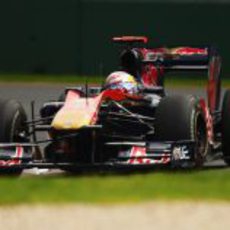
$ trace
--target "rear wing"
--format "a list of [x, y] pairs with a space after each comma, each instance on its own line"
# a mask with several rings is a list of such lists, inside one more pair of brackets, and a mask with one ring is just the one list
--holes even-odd
[[221, 89], [220, 84], [221, 62], [221, 58], [217, 51], [214, 47], [204, 47], [200, 48], [194, 47], [179, 47], [177, 48], [172, 48], [170, 49], [164, 48], [149, 50], [142, 61], [144, 63], [151, 63], [155, 65], [155, 66], [159, 66], [163, 68], [167, 72], [182, 72], [184, 73], [193, 71], [198, 72], [206, 72], [208, 76], [207, 93], [207, 97], [209, 108], [211, 113], [214, 113], [219, 108], [220, 94]]
[[[143, 54], [142, 64], [146, 64], [151, 63], [156, 66], [163, 68], [164, 72], [183, 72], [183, 73], [192, 71], [199, 72], [203, 72], [207, 73], [208, 77], [207, 92], [207, 97], [209, 108], [211, 113], [214, 113], [219, 108], [219, 104], [221, 91], [220, 83], [221, 65], [221, 58], [218, 53], [217, 49], [211, 46], [203, 47], [196, 47], [182, 46], [184, 47], [168, 48], [154, 48], [156, 49], [140, 48], [139, 51]], [[148, 38], [143, 36], [122, 36], [120, 37], [114, 37], [112, 42], [128, 45], [128, 49], [133, 50], [137, 50], [132, 46], [135, 44], [144, 44], [148, 42]]]
[[166, 56], [163, 63], [168, 70], [176, 70], [180, 71], [189, 70], [197, 70], [195, 71], [204, 70], [208, 70], [209, 60], [209, 52], [208, 48], [196, 48], [186, 47], [182, 47], [180, 48], [171, 49], [166, 53], [165, 57]]
[[[219, 56], [216, 49], [212, 47], [196, 47], [182, 46], [184, 47], [168, 48], [159, 48], [151, 49], [147, 48], [141, 49], [143, 51], [144, 57], [142, 61], [144, 63], [153, 63], [154, 65], [159, 64], [163, 65], [166, 69], [173, 70], [209, 70], [209, 65], [210, 59], [214, 56]], [[115, 43], [119, 43], [124, 45], [128, 45], [134, 48], [133, 45], [140, 44], [144, 44], [148, 43], [148, 37], [144, 36], [121, 36], [117, 37], [113, 37], [112, 40]]]
[[114, 37], [113, 36], [112, 41], [116, 43], [127, 44], [140, 43], [144, 43], [144, 44], [148, 42], [148, 38], [144, 36], [123, 36], [119, 37]]
[[207, 71], [209, 68], [210, 60], [211, 58], [219, 56], [217, 52], [214, 48], [206, 47], [201, 48], [195, 47], [180, 47], [176, 48], [159, 48], [150, 50], [146, 54], [143, 60], [143, 63], [152, 63], [155, 65], [159, 65], [163, 66], [165, 70], [176, 70], [180, 71], [189, 70], [194, 70], [198, 71], [201, 70]]

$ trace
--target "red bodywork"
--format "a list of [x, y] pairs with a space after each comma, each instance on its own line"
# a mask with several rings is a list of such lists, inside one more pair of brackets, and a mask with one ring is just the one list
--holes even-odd
[[[123, 43], [129, 46], [123, 52], [121, 56], [124, 59], [121, 65], [122, 70], [132, 75], [142, 84], [144, 89], [159, 89], [163, 90], [164, 82], [164, 76], [167, 72], [172, 71], [204, 70], [208, 72], [207, 97], [207, 104], [205, 99], [201, 98], [195, 102], [204, 117], [208, 142], [213, 146], [215, 141], [214, 134], [214, 115], [219, 106], [220, 88], [219, 79], [221, 63], [220, 57], [216, 53], [212, 53], [211, 49], [207, 48], [180, 47], [176, 48], [156, 48], [150, 49], [141, 47], [135, 48], [131, 47], [130, 44], [139, 43], [145, 44], [149, 41], [147, 37], [124, 36], [113, 38], [113, 42]], [[49, 139], [45, 141], [50, 142], [53, 137], [54, 142], [50, 143], [45, 150], [48, 161], [37, 163], [32, 160], [32, 164], [27, 164], [22, 167], [28, 168], [35, 167], [57, 167], [60, 162], [59, 167], [74, 166], [76, 162], [69, 162], [70, 157], [67, 162], [61, 160], [57, 162], [55, 158], [50, 161], [49, 154], [54, 152], [56, 158], [63, 153], [67, 156], [73, 153], [73, 157], [79, 154], [81, 157], [81, 151], [75, 143], [82, 144], [81, 147], [87, 147], [88, 143], [83, 139], [76, 139], [81, 132], [90, 135], [82, 136], [93, 143], [91, 149], [84, 148], [88, 154], [91, 150], [90, 162], [86, 158], [86, 164], [95, 165], [95, 144], [97, 140], [95, 128], [100, 128], [100, 113], [104, 103], [110, 101], [120, 105], [118, 112], [124, 104], [118, 102], [132, 103], [146, 99], [141, 93], [136, 95], [130, 93], [124, 89], [104, 89], [97, 94], [92, 96], [88, 96], [88, 87], [86, 87], [85, 92], [77, 89], [68, 89], [64, 104], [55, 114], [51, 124], [37, 125], [37, 130], [42, 128], [49, 132]], [[120, 137], [119, 146], [124, 142], [129, 147], [118, 149], [118, 164], [133, 165], [147, 165], [168, 164], [172, 159], [173, 151], [181, 150], [181, 160], [187, 159], [183, 151], [183, 147], [187, 147], [187, 151], [191, 151], [190, 146], [192, 140], [183, 140], [179, 142], [171, 141], [169, 144], [168, 141], [161, 143], [147, 140], [143, 145], [143, 140], [134, 142], [125, 141]], [[15, 143], [11, 144], [3, 144], [4, 148], [9, 148], [12, 154], [4, 150], [7, 156], [0, 160], [0, 168], [15, 166], [20, 166], [27, 149], [33, 149], [35, 145]], [[126, 117], [138, 119], [139, 121], [140, 117], [154, 120], [154, 118], [139, 114], [132, 113], [123, 107], [129, 113]], [[45, 109], [49, 108], [56, 109], [55, 101], [53, 105], [48, 105]], [[99, 161], [99, 166], [103, 165], [107, 162]], [[163, 93], [155, 96], [164, 97], [164, 90]], [[117, 115], [124, 116], [124, 109], [122, 114], [117, 112]], [[44, 121], [47, 116], [44, 116], [39, 122]], [[148, 142], [153, 145], [147, 146]], [[142, 130], [137, 126], [138, 131]], [[110, 139], [107, 145], [111, 144]], [[108, 162], [110, 167], [112, 162]], [[173, 157], [177, 156], [175, 152]], [[85, 160], [83, 156], [83, 164]], [[132, 124], [137, 124], [138, 122]]]
[[[207, 96], [208, 106], [211, 114], [217, 110], [218, 110], [220, 95], [220, 79], [221, 59], [219, 55], [209, 47], [200, 48], [194, 47], [185, 47], [167, 48], [154, 48], [152, 49], [140, 47], [138, 48], [132, 48], [128, 47], [127, 50], [138, 53], [139, 58], [141, 62], [140, 66], [137, 72], [133, 71], [134, 70], [130, 71], [131, 74], [137, 74], [141, 80], [143, 85], [148, 87], [155, 86], [163, 86], [164, 76], [168, 71], [178, 71], [183, 70], [185, 71], [190, 68], [198, 71], [203, 70], [207, 71], [208, 75], [207, 86]], [[114, 41], [126, 44], [141, 43], [147, 43], [148, 40], [147, 37], [133, 36], [123, 36], [119, 37], [113, 38], [113, 42]], [[129, 72], [129, 69], [125, 66], [124, 70]]]
[[123, 42], [132, 43], [137, 42], [146, 43], [148, 42], [148, 38], [144, 36], [123, 36], [121, 37], [114, 37], [113, 40], [115, 42], [121, 42], [125, 43]]
[[[136, 72], [132, 69], [129, 73], [138, 75], [142, 83], [145, 87], [162, 86], [164, 85], [164, 76], [167, 72], [174, 71], [174, 72], [181, 71], [188, 71], [192, 70], [199, 71], [206, 71], [208, 76], [207, 83], [207, 104], [204, 99], [200, 99], [199, 105], [202, 110], [205, 117], [209, 142], [213, 144], [213, 139], [214, 135], [213, 130], [213, 119], [212, 115], [218, 110], [220, 98], [220, 79], [221, 59], [216, 50], [209, 47], [204, 47], [202, 48], [185, 46], [187, 47], [165, 48], [166, 47], [158, 48], [143, 48], [145, 47], [131, 48], [129, 46], [123, 55], [127, 52], [133, 52], [139, 58], [140, 62], [139, 68]], [[117, 37], [113, 39], [114, 41], [126, 44], [130, 43], [131, 44], [135, 42], [146, 43], [148, 39], [145, 37], [140, 37], [130, 36], [128, 37], [125, 36], [121, 37]], [[127, 66], [123, 69], [129, 72]]]

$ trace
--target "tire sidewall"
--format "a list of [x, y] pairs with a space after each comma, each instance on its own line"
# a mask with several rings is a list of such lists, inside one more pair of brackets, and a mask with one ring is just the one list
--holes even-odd
[[[195, 151], [192, 157], [196, 166], [198, 167], [202, 166], [209, 149], [209, 145], [207, 137], [207, 129], [205, 121], [205, 115], [199, 103], [199, 99], [191, 95], [184, 96], [180, 95], [174, 95], [167, 97], [163, 98], [159, 105], [156, 112], [156, 139], [160, 141], [167, 141], [190, 140], [195, 141]], [[198, 152], [197, 143], [197, 131], [202, 120], [205, 138], [204, 148], [202, 153]], [[160, 136], [158, 136], [157, 132], [159, 132]]]
[[226, 90], [224, 95], [222, 107], [222, 118], [221, 125], [222, 143], [222, 149], [225, 162], [229, 165], [230, 165], [230, 89]]
[[0, 115], [1, 119], [0, 128], [0, 142], [4, 142], [6, 143], [15, 141], [14, 138], [15, 131], [18, 129], [26, 129], [23, 125], [23, 124], [26, 120], [26, 115], [24, 110], [20, 103], [18, 101], [11, 99], [12, 100], [1, 101], [0, 104]]
[[[1, 119], [0, 126], [0, 143], [22, 142], [25, 142], [20, 138], [15, 138], [15, 133], [18, 132], [23, 131], [27, 132], [27, 130], [25, 126], [23, 126], [25, 121], [26, 121], [26, 116], [25, 112], [23, 108], [19, 102], [13, 99], [9, 100], [6, 100], [0, 99], [0, 115]], [[11, 168], [0, 168], [0, 175], [5, 175], [18, 176], [22, 173], [23, 169]]]

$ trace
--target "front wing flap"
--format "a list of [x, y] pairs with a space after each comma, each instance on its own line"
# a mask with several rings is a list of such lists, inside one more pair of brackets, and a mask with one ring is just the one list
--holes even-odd
[[138, 142], [134, 143], [130, 142], [115, 142], [107, 143], [107, 145], [111, 145], [118, 148], [118, 158], [113, 161], [117, 164], [136, 165], [161, 165], [182, 166], [185, 164], [192, 163], [194, 158], [195, 146], [194, 141], [188, 140], [172, 142], [169, 141], [167, 142]]
[[0, 169], [8, 167], [7, 168], [21, 165], [23, 163], [28, 162], [32, 160], [32, 149], [35, 145], [28, 143], [1, 143], [0, 146]]
[[75, 169], [81, 169], [85, 170], [90, 169], [104, 169], [143, 168], [141, 167], [151, 168], [158, 165], [169, 165], [173, 167], [181, 167], [191, 165], [193, 161], [193, 157], [195, 150], [195, 146], [194, 141], [189, 141], [169, 142], [110, 142], [105, 145], [117, 148], [118, 154], [116, 158], [105, 162], [92, 162], [81, 164], [83, 163], [71, 162], [46, 162], [43, 160], [36, 160], [32, 157], [33, 148], [37, 146], [33, 144], [21, 144], [16, 143], [8, 144], [0, 144], [0, 169], [7, 168], [21, 168], [23, 169], [36, 167], [39, 168], [58, 168], [67, 167]]

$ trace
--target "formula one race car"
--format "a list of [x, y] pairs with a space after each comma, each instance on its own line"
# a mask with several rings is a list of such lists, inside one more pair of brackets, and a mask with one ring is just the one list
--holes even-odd
[[[217, 152], [222, 151], [225, 162], [230, 166], [230, 89], [225, 92], [222, 107], [219, 111], [220, 91], [220, 78], [221, 58], [213, 47], [195, 48], [191, 47], [167, 48], [157, 48], [153, 49], [145, 48], [144, 44], [148, 41], [146, 37], [125, 36], [113, 38], [113, 41], [125, 45], [120, 55], [121, 65], [119, 71], [114, 72], [108, 76], [103, 87], [79, 87], [67, 88], [61, 98], [56, 101], [47, 102], [40, 110], [40, 119], [34, 119], [34, 106], [32, 106], [32, 121], [27, 121], [25, 112], [20, 103], [14, 100], [0, 101], [0, 115], [1, 119], [0, 128], [0, 172], [15, 173], [21, 173], [22, 169], [35, 167], [42, 168], [58, 168], [68, 171], [74, 171], [91, 169], [132, 168], [141, 167], [152, 168], [157, 165], [176, 167], [201, 167], [205, 160], [214, 158]], [[171, 71], [206, 71], [208, 76], [207, 93], [207, 100], [191, 95], [176, 95], [168, 96], [164, 88], [164, 75]], [[48, 139], [38, 141], [37, 132], [47, 132]]]

